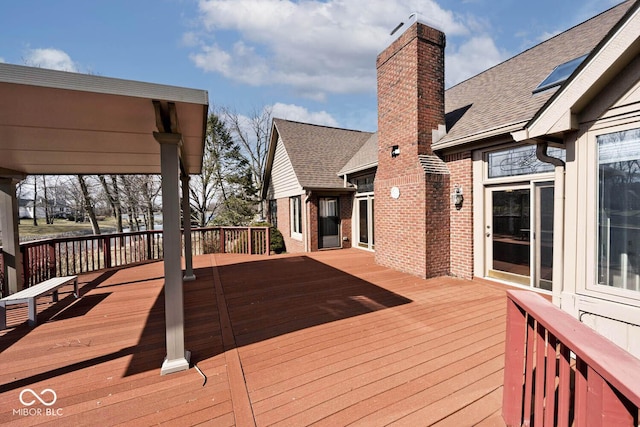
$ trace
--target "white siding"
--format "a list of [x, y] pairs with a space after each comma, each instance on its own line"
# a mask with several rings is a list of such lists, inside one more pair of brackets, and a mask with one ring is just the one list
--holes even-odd
[[275, 150], [271, 173], [271, 177], [267, 194], [267, 198], [274, 199], [289, 197], [302, 194], [303, 190], [299, 183], [284, 145], [279, 137]]

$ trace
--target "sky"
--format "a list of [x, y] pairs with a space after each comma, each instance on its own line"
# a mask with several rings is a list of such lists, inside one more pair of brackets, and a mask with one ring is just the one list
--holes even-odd
[[618, 0], [289, 0], [0, 0], [0, 62], [32, 66], [207, 90], [211, 108], [228, 108], [242, 115], [250, 115], [267, 107], [279, 118], [364, 131], [375, 131], [377, 126], [376, 81], [375, 58], [390, 42], [390, 32], [414, 12], [445, 32], [447, 43], [445, 51], [445, 85], [451, 87], [617, 4]]

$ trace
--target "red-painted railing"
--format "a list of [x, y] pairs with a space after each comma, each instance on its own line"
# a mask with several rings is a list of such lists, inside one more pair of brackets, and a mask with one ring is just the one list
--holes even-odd
[[[24, 243], [20, 245], [23, 259], [25, 286], [28, 287], [52, 277], [85, 273], [108, 268], [133, 264], [145, 261], [163, 259], [162, 230], [134, 232], [49, 239]], [[270, 233], [268, 227], [213, 227], [193, 229], [191, 233], [193, 255], [212, 253], [269, 254]], [[6, 283], [2, 280], [2, 296], [9, 294]], [[0, 267], [4, 264], [0, 251]]]
[[508, 296], [504, 386], [503, 401], [503, 418], [508, 426], [637, 426], [639, 421], [640, 393], [640, 361], [588, 327], [553, 305], [538, 294], [526, 291], [509, 291]]

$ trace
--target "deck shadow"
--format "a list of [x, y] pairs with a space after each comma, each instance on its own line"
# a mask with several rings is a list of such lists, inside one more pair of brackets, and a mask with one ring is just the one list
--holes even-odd
[[303, 329], [409, 303], [411, 300], [306, 256], [301, 256], [236, 264], [217, 266], [237, 346], [246, 345]]
[[[411, 300], [306, 256], [251, 261], [198, 269], [194, 270], [197, 280], [184, 284], [185, 326], [185, 346], [192, 354], [192, 364], [223, 353], [231, 347], [246, 345], [304, 329], [409, 303]], [[161, 292], [149, 312], [149, 316], [125, 375], [134, 375], [149, 369], [157, 369], [164, 356], [164, 293]], [[218, 276], [223, 290], [222, 299], [216, 296], [214, 276]], [[234, 343], [223, 340], [223, 328], [230, 328], [233, 334]], [[220, 312], [226, 310], [229, 316], [230, 326]]]

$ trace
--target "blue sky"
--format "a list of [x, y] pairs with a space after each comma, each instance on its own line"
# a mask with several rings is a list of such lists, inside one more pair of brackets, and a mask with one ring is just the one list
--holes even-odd
[[542, 0], [534, 1], [498, 0], [303, 0], [29, 0], [5, 0], [0, 3], [0, 62], [29, 65], [208, 90], [211, 105], [233, 109], [242, 115], [271, 105], [275, 116], [294, 120], [369, 131], [376, 130], [375, 59], [389, 42], [389, 31], [415, 11], [437, 24], [447, 34], [446, 63], [446, 85], [451, 86], [504, 60], [617, 4], [620, 0]]

